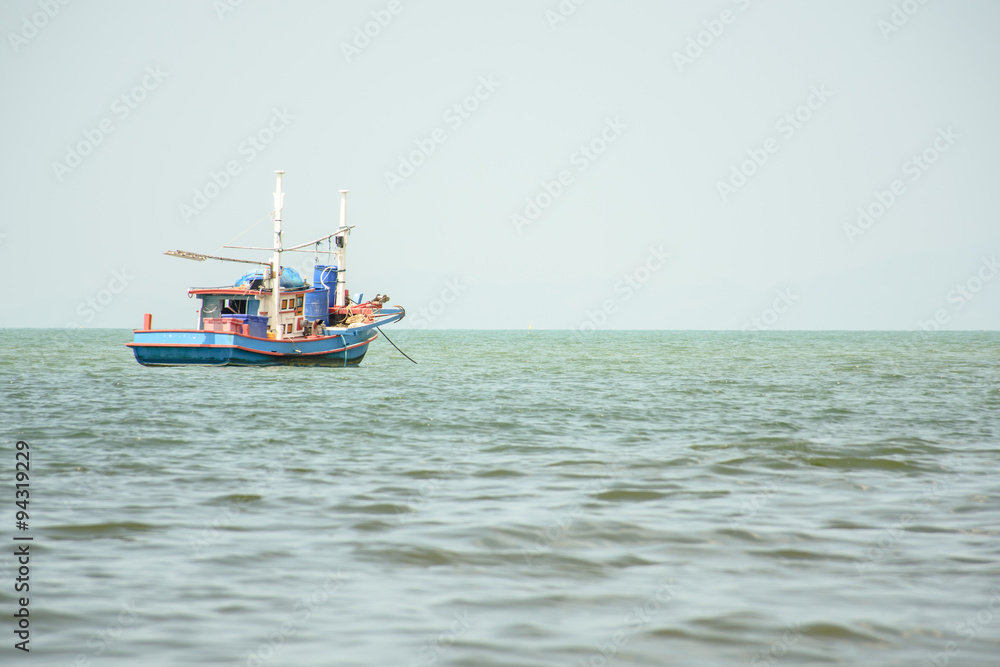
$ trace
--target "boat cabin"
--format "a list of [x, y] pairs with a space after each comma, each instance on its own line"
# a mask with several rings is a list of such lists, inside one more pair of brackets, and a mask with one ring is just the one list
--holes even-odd
[[239, 333], [261, 338], [272, 337], [276, 326], [280, 326], [284, 338], [305, 337], [313, 334], [315, 322], [306, 320], [305, 315], [306, 294], [313, 291], [307, 286], [296, 289], [282, 290], [277, 321], [273, 320], [269, 311], [271, 300], [270, 290], [252, 290], [229, 288], [190, 289], [188, 294], [201, 300], [198, 328], [204, 330]]

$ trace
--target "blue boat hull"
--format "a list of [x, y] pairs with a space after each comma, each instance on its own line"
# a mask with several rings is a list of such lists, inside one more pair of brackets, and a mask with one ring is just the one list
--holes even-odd
[[365, 328], [334, 335], [286, 340], [256, 338], [240, 334], [193, 330], [134, 330], [134, 341], [128, 345], [132, 350], [138, 363], [148, 366], [196, 365], [221, 366], [274, 366], [278, 365], [343, 367], [360, 364], [367, 351], [368, 346], [378, 335], [373, 328]]

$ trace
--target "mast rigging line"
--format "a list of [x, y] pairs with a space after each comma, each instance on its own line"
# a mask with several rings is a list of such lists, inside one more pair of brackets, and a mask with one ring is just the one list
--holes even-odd
[[[327, 240], [346, 233], [354, 227], [351, 226], [309, 242], [286, 248], [282, 247], [282, 252], [297, 251], [302, 251], [303, 248], [314, 245], [318, 246], [323, 240]], [[272, 251], [274, 248], [262, 247], [240, 246], [230, 245], [224, 245], [223, 248], [232, 249], [263, 250]], [[304, 252], [314, 252], [309, 249]]]
[[243, 263], [268, 266], [270, 263], [253, 260], [230, 258], [178, 250], [164, 252], [165, 255], [198, 261], [203, 261], [210, 259]]
[[216, 251], [227, 247], [239, 238], [261, 223], [263, 221], [273, 216], [274, 211], [270, 211], [249, 227], [228, 242], [228, 244], [223, 245], [216, 249]]

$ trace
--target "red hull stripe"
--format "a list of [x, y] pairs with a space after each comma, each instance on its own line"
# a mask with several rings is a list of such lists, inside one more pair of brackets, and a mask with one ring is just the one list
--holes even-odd
[[[142, 333], [201, 333], [199, 334], [210, 333], [240, 336], [252, 340], [258, 340], [271, 342], [275, 342], [277, 339], [254, 337], [240, 333], [216, 331], [211, 331], [202, 329], [196, 330], [170, 329], [145, 330], [141, 329], [137, 330], [133, 329], [133, 334]], [[296, 340], [309, 341], [320, 340], [324, 338], [336, 337], [340, 337], [342, 334], [333, 334], [330, 336], [322, 336], [324, 337], [313, 336], [296, 338]], [[289, 339], [281, 339], [286, 342]]]

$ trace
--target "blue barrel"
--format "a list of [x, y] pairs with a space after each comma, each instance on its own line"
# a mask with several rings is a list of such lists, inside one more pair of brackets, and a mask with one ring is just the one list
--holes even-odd
[[225, 319], [233, 319], [248, 324], [247, 336], [260, 338], [266, 338], [267, 320], [269, 319], [265, 316], [241, 314], [230, 314], [225, 316]]
[[266, 338], [267, 334], [267, 325], [268, 317], [256, 315], [247, 315], [245, 317], [248, 324], [248, 335], [259, 338]]
[[328, 298], [329, 307], [335, 306], [337, 277], [338, 269], [336, 265], [321, 265], [317, 264], [314, 268], [313, 285], [316, 289], [324, 288], [329, 291]]
[[325, 289], [314, 289], [305, 293], [303, 314], [306, 320], [311, 321], [321, 320], [326, 321], [329, 313], [329, 300], [328, 298], [329, 290]]

